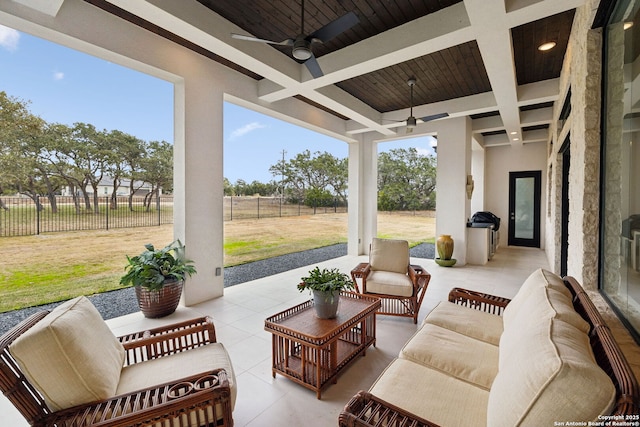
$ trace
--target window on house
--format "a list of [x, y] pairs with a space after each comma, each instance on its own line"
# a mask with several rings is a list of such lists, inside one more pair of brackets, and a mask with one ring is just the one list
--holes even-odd
[[604, 30], [603, 78], [605, 83], [603, 97], [603, 131], [602, 172], [601, 271], [600, 287], [603, 293], [616, 309], [640, 342], [640, 166], [640, 91], [637, 85], [640, 81], [640, 72], [638, 64], [640, 59], [640, 22], [638, 12], [640, 0], [618, 0]]

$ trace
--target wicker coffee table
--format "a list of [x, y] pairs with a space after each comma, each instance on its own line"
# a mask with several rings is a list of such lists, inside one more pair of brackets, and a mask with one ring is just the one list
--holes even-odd
[[318, 400], [321, 398], [321, 390], [331, 382], [336, 384], [338, 374], [358, 356], [365, 355], [366, 349], [371, 345], [375, 345], [375, 314], [380, 305], [379, 299], [349, 292], [342, 292], [338, 314], [335, 319], [320, 319], [316, 317], [312, 301], [308, 301], [265, 319], [265, 330], [272, 333], [272, 372], [273, 378], [278, 373], [306, 387], [316, 391]]

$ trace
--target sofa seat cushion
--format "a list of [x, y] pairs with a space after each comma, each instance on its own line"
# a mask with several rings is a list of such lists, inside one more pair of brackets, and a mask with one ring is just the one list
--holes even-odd
[[412, 297], [414, 288], [411, 280], [407, 274], [385, 271], [371, 271], [366, 280], [366, 293], [372, 293], [390, 295], [404, 297]]
[[496, 346], [432, 324], [425, 323], [404, 346], [400, 353], [400, 357], [440, 371], [444, 373], [482, 388], [488, 391], [498, 371], [498, 347]]
[[185, 351], [127, 366], [123, 368], [117, 388], [116, 393], [118, 395], [130, 393], [156, 385], [168, 383], [184, 378], [220, 368], [225, 369], [229, 380], [231, 391], [231, 407], [234, 408], [237, 392], [237, 385], [235, 376], [228, 353], [221, 343], [213, 343]]
[[405, 359], [397, 358], [389, 365], [373, 385], [369, 391], [378, 397], [390, 403], [443, 427], [478, 427], [487, 425], [487, 405], [489, 394], [486, 390], [455, 378], [441, 372]]
[[31, 384], [42, 394], [48, 407], [54, 411], [105, 399], [114, 395], [118, 384], [125, 357], [124, 348], [110, 330], [93, 304], [86, 297], [79, 297], [61, 304], [29, 330], [14, 341], [10, 348], [10, 352]]
[[503, 320], [501, 316], [488, 313], [446, 301], [441, 301], [425, 318], [424, 323], [428, 323], [442, 327], [494, 345], [499, 345], [501, 335], [503, 331]]
[[501, 341], [499, 371], [493, 383], [490, 393], [488, 409], [488, 426], [536, 426], [551, 425], [560, 420], [576, 420], [585, 421], [596, 420], [600, 414], [609, 414], [615, 401], [616, 390], [610, 378], [596, 363], [587, 334], [567, 322], [554, 318], [540, 319], [534, 326], [522, 331], [513, 345], [503, 346]]
[[408, 241], [404, 240], [388, 239], [373, 238], [369, 257], [371, 269], [375, 271], [386, 271], [399, 273], [403, 274], [407, 273], [410, 261]]

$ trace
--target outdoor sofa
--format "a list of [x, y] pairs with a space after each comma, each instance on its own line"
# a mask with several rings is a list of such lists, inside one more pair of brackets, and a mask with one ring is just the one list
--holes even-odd
[[602, 423], [590, 425], [610, 425], [614, 422], [639, 423], [638, 388], [636, 379], [607, 326], [587, 294], [576, 280], [570, 277], [563, 278], [541, 269], [532, 273], [512, 300], [458, 288], [454, 288], [449, 295], [449, 301], [444, 301], [428, 314], [421, 326], [367, 392], [361, 391], [350, 400], [339, 417], [339, 426], [491, 426], [555, 426], [570, 422], [586, 425], [590, 421]]
[[32, 426], [139, 426], [186, 427], [210, 425], [233, 426], [232, 412], [236, 396], [236, 381], [230, 359], [223, 345], [217, 342], [212, 318], [204, 317], [130, 334], [116, 338], [91, 302], [84, 296], [62, 303], [51, 312], [43, 311], [30, 316], [0, 338], [0, 389]]

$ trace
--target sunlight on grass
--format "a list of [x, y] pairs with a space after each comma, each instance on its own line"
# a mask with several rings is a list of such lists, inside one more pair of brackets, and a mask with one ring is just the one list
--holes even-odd
[[[173, 240], [173, 225], [164, 225], [157, 227], [149, 227], [45, 234], [34, 236], [0, 238], [0, 251], [11, 256], [5, 256], [0, 264], [0, 312], [65, 300], [81, 295], [88, 295], [123, 288], [118, 284], [126, 263], [126, 255], [135, 255], [141, 252], [147, 242], [162, 247]], [[347, 242], [347, 214], [324, 214], [307, 216], [227, 221], [224, 225], [224, 265], [227, 267], [330, 245]], [[378, 230], [380, 236], [407, 239], [412, 247], [424, 241], [434, 242], [435, 220], [432, 215], [403, 215], [394, 213], [378, 215]]]

